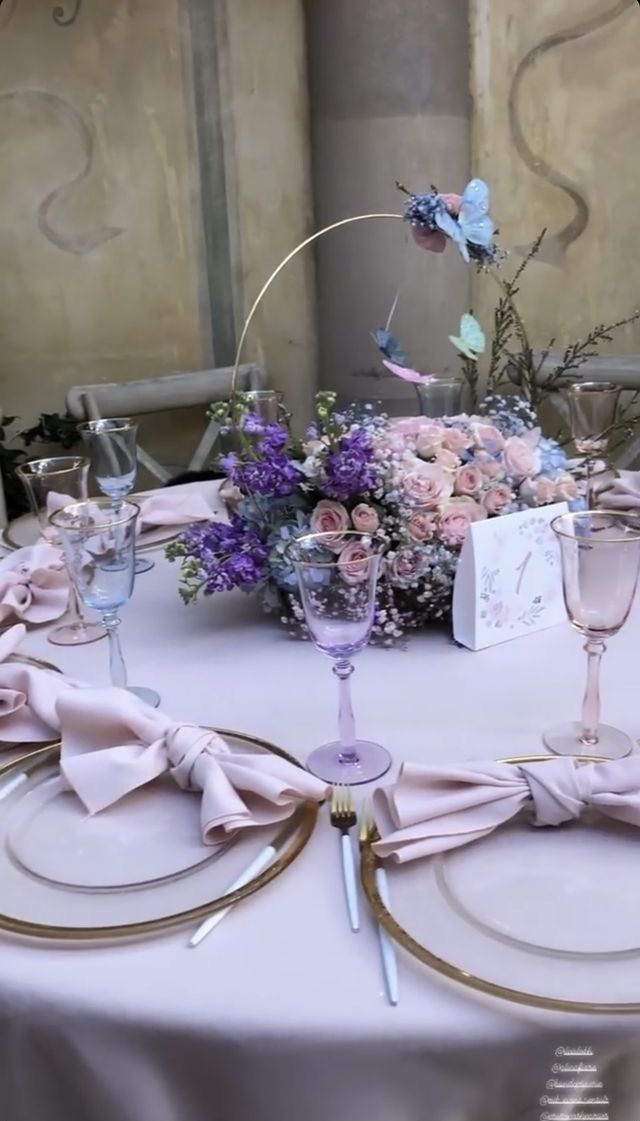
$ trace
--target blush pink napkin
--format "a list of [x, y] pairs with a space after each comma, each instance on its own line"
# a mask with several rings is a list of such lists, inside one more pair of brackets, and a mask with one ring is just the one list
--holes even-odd
[[59, 719], [56, 709], [57, 701], [63, 693], [77, 688], [77, 684], [60, 674], [29, 664], [11, 660], [25, 635], [27, 629], [19, 623], [0, 637], [0, 743], [33, 743], [44, 742], [55, 738], [59, 728]]
[[373, 846], [379, 857], [389, 857], [401, 863], [464, 845], [487, 835], [526, 807], [532, 811], [534, 826], [554, 826], [577, 818], [589, 807], [617, 820], [640, 826], [640, 755], [599, 764], [576, 765], [570, 757], [541, 762], [512, 765], [493, 762], [473, 762], [458, 766], [404, 765], [396, 785], [376, 790], [374, 797], [375, 819], [381, 839]]
[[636, 511], [640, 510], [640, 471], [619, 470], [617, 476], [607, 487], [600, 490], [597, 500], [598, 506], [606, 509], [617, 510]]
[[304, 770], [276, 756], [232, 751], [219, 735], [202, 727], [177, 723], [121, 689], [94, 690], [89, 688], [61, 694], [57, 708], [61, 729], [61, 772], [68, 787], [74, 790], [91, 815], [105, 809], [129, 793], [168, 772], [183, 790], [202, 792], [201, 826], [204, 843], [218, 845], [236, 830], [278, 822], [289, 817], [304, 800], [322, 801], [327, 787]]
[[21, 619], [34, 624], [42, 624], [59, 618], [67, 609], [69, 597], [69, 581], [61, 552], [50, 545], [42, 543], [17, 550], [0, 561], [0, 623], [12, 618]]
[[140, 534], [163, 527], [177, 527], [186, 526], [198, 521], [213, 519], [213, 510], [202, 494], [196, 492], [175, 494], [169, 490], [158, 492], [140, 501], [140, 514], [138, 520], [138, 530]]
[[[158, 491], [145, 498], [136, 500], [140, 508], [136, 532], [141, 535], [163, 528], [179, 527], [186, 526], [198, 521], [210, 520], [215, 516], [210, 504], [202, 494], [197, 491], [185, 493], [186, 488], [176, 488], [176, 490]], [[74, 501], [66, 496], [50, 492], [47, 502], [47, 510], [50, 515], [70, 504]], [[102, 511], [96, 505], [95, 510], [95, 520], [99, 523]]]

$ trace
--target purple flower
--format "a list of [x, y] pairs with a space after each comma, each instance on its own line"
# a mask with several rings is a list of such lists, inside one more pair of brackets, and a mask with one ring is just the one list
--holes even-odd
[[299, 468], [282, 453], [273, 453], [268, 458], [252, 460], [243, 463], [223, 464], [224, 469], [228, 472], [231, 482], [246, 494], [255, 494], [271, 497], [284, 497], [293, 493], [303, 478]]
[[329, 453], [324, 464], [324, 476], [322, 482], [322, 490], [330, 497], [344, 501], [356, 495], [361, 495], [373, 489], [378, 481], [377, 469], [373, 459], [373, 448], [369, 434], [363, 428], [357, 428], [340, 439], [338, 450]]
[[213, 522], [202, 525], [194, 525], [183, 534], [181, 540], [188, 550], [188, 557], [196, 561], [199, 569], [198, 575], [204, 580], [204, 595], [210, 595], [219, 591], [227, 591], [237, 588], [248, 589], [261, 582], [267, 576], [269, 550], [257, 531], [238, 516], [232, 518], [229, 524]]

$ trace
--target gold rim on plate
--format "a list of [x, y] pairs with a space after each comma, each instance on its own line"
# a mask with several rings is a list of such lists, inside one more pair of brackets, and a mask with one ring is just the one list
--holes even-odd
[[[291, 818], [292, 836], [286, 847], [266, 869], [241, 888], [187, 910], [149, 920], [111, 926], [71, 927], [31, 922], [0, 913], [0, 931], [42, 939], [83, 942], [133, 937], [160, 932], [200, 921], [212, 914], [254, 894], [281, 875], [297, 858], [307, 845], [316, 825], [319, 809], [316, 803], [304, 802]], [[227, 737], [258, 747], [267, 752], [278, 756], [301, 769], [302, 764], [283, 749], [257, 737], [227, 729], [214, 729], [223, 737]], [[27, 760], [41, 755], [44, 763], [52, 751], [61, 747], [59, 741], [0, 768], [0, 779], [8, 777]]]
[[[473, 974], [450, 961], [438, 956], [426, 946], [414, 939], [394, 917], [382, 901], [376, 882], [376, 869], [380, 861], [371, 847], [376, 838], [374, 834], [363, 842], [361, 858], [361, 882], [376, 920], [399, 945], [419, 961], [441, 975], [483, 994], [513, 1003], [566, 1013], [613, 1014], [640, 1014], [640, 1002], [591, 1002], [549, 997], [529, 991], [512, 988]], [[548, 754], [506, 758], [498, 761], [512, 765], [536, 762], [548, 762], [559, 757]], [[574, 757], [581, 764], [607, 762], [603, 757], [593, 756]]]

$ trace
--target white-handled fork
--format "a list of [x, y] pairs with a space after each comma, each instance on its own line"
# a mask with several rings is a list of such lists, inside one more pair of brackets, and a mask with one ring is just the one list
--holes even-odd
[[357, 824], [357, 818], [351, 792], [347, 786], [337, 785], [332, 788], [332, 796], [330, 816], [331, 824], [341, 832], [341, 850], [344, 885], [350, 924], [353, 932], [359, 932], [359, 919], [358, 890], [354, 857], [350, 834], [350, 830]]

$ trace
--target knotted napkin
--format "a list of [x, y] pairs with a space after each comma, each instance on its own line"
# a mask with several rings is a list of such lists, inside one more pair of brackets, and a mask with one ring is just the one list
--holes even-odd
[[78, 687], [77, 683], [55, 672], [33, 665], [11, 660], [26, 633], [25, 626], [19, 623], [0, 637], [0, 743], [37, 743], [55, 739], [60, 725], [55, 705], [61, 695]]
[[615, 478], [609, 482], [605, 489], [601, 489], [598, 495], [597, 502], [599, 507], [614, 510], [640, 510], [640, 471], [619, 470]]
[[[139, 536], [147, 538], [159, 530], [184, 527], [199, 521], [211, 520], [214, 516], [213, 507], [202, 492], [185, 487], [172, 490], [155, 492], [147, 497], [135, 500], [140, 509], [136, 531]], [[47, 499], [48, 516], [73, 503], [73, 499], [55, 492], [50, 492]], [[97, 504], [90, 511], [97, 525], [106, 520], [103, 512]]]
[[74, 790], [91, 815], [119, 801], [123, 796], [168, 772], [183, 790], [202, 792], [201, 823], [203, 842], [209, 845], [221, 844], [235, 830], [274, 823], [288, 818], [304, 800], [321, 801], [326, 795], [326, 785], [281, 757], [232, 751], [217, 733], [198, 726], [178, 723], [120, 689], [93, 690], [89, 688], [61, 694], [57, 707], [61, 730], [61, 771], [65, 785]]
[[390, 857], [401, 863], [464, 845], [485, 836], [527, 807], [531, 809], [534, 826], [554, 826], [578, 818], [589, 807], [617, 820], [640, 826], [640, 755], [605, 763], [577, 765], [572, 758], [559, 758], [548, 761], [513, 765], [494, 762], [472, 762], [458, 766], [404, 765], [396, 785], [376, 790], [374, 797], [375, 819], [381, 839], [373, 846], [379, 857]]
[[35, 624], [42, 624], [59, 618], [67, 610], [69, 598], [69, 580], [60, 550], [43, 543], [19, 549], [0, 561], [0, 624], [13, 617]]

